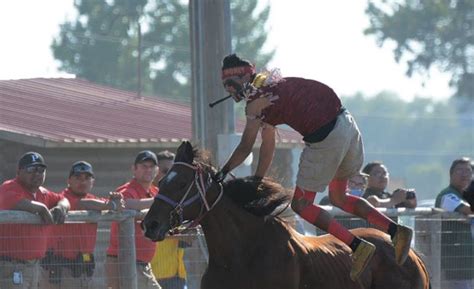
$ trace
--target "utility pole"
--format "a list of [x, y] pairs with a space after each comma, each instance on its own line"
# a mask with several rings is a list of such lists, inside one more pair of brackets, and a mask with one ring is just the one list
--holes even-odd
[[138, 40], [137, 51], [138, 49], [137, 64], [137, 97], [140, 98], [141, 98], [142, 83], [141, 78], [141, 66], [142, 56], [141, 58], [142, 52], [142, 46], [141, 41], [142, 43], [142, 38], [141, 25], [139, 21], [139, 16], [137, 19], [137, 26]]
[[232, 134], [235, 130], [234, 109], [233, 100], [228, 100], [211, 108], [208, 104], [226, 95], [221, 82], [221, 64], [223, 57], [231, 52], [230, 4], [229, 0], [189, 0], [189, 6], [191, 34], [192, 68], [192, 117], [193, 139], [203, 148], [210, 150], [213, 155], [217, 155], [218, 139], [218, 134]]

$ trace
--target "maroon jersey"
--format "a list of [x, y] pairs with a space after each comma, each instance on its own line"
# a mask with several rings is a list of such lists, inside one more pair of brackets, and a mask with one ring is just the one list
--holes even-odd
[[259, 88], [256, 94], [250, 96], [247, 102], [248, 103], [257, 98], [264, 97], [268, 98], [273, 104], [264, 109], [259, 117], [264, 122], [274, 126], [281, 124], [287, 124], [304, 136], [309, 135], [336, 118], [340, 111], [342, 106], [339, 98], [331, 88], [324, 84], [314, 80], [292, 77], [282, 78], [280, 82]]

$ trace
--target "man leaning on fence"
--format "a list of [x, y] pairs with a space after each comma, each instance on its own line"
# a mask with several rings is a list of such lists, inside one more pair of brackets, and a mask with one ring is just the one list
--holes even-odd
[[[132, 169], [133, 177], [131, 181], [117, 188], [116, 191], [122, 194], [125, 201], [125, 209], [140, 210], [147, 209], [152, 205], [155, 196], [158, 192], [158, 188], [152, 183], [157, 173], [158, 167], [157, 155], [148, 149], [139, 153], [136, 157]], [[136, 223], [135, 228], [136, 261], [137, 277], [137, 288], [143, 289], [152, 288], [161, 288], [152, 272], [150, 263], [155, 253], [156, 244], [144, 236], [139, 223]], [[121, 260], [118, 259], [120, 245], [118, 235], [118, 225], [114, 222], [111, 229], [110, 245], [107, 251], [106, 271], [107, 275], [107, 286], [111, 289], [129, 289], [120, 287], [120, 272]]]
[[15, 179], [5, 181], [0, 187], [0, 210], [17, 210], [24, 211], [39, 215], [45, 225], [16, 224], [8, 224], [0, 225], [0, 289], [17, 288], [38, 288], [39, 274], [39, 260], [44, 257], [47, 247], [47, 240], [50, 228], [46, 225], [64, 223], [65, 217], [69, 208], [69, 201], [62, 196], [52, 192], [43, 187], [47, 167], [43, 157], [38, 152], [27, 152], [20, 158]]
[[[94, 288], [92, 281], [92, 277], [95, 267], [95, 259], [93, 254], [96, 242], [97, 223], [74, 223], [70, 224], [53, 226], [48, 245], [49, 250], [41, 262], [43, 269], [40, 280], [41, 289], [79, 288], [83, 289]], [[70, 210], [109, 210], [120, 211], [125, 207], [120, 193], [110, 193], [107, 199], [97, 197], [91, 193], [95, 178], [92, 165], [85, 161], [77, 161], [71, 167], [67, 181], [67, 187], [60, 194], [69, 200], [71, 206]]]
[[[463, 219], [455, 218], [457, 219], [449, 220], [444, 219], [442, 223], [441, 248], [441, 260], [442, 280], [447, 281], [442, 288], [449, 289], [472, 289], [474, 277], [474, 243], [473, 236], [470, 231], [471, 229], [469, 222]], [[470, 185], [472, 178], [472, 171], [469, 158], [463, 157], [452, 162], [449, 172], [450, 176], [450, 182], [449, 186], [441, 191], [436, 198], [435, 205], [437, 208], [441, 208], [449, 212], [457, 212], [466, 215], [472, 214], [471, 208], [469, 204], [463, 197], [462, 192]]]
[[[472, 179], [470, 185], [466, 188], [463, 194], [463, 198], [469, 203], [471, 210], [471, 211], [474, 215], [474, 176], [473, 174]], [[471, 169], [473, 172], [474, 175], [474, 161], [471, 160]]]
[[389, 173], [387, 168], [381, 161], [373, 161], [375, 162], [370, 162], [363, 168], [362, 172], [368, 175], [368, 182], [367, 187], [363, 195], [364, 198], [375, 207], [394, 208], [400, 208], [404, 207], [409, 208], [416, 208], [417, 202], [416, 193], [414, 189], [398, 188], [391, 193], [386, 190], [389, 182]]

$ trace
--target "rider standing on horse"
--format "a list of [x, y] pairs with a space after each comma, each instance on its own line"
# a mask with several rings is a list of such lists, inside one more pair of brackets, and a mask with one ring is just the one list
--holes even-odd
[[294, 77], [282, 78], [278, 69], [256, 73], [254, 64], [233, 54], [224, 57], [222, 69], [222, 79], [224, 87], [232, 96], [236, 102], [246, 100], [246, 125], [239, 144], [216, 177], [216, 181], [223, 181], [227, 173], [242, 163], [250, 153], [260, 130], [262, 139], [258, 164], [255, 176], [264, 177], [271, 163], [275, 148], [275, 125], [287, 124], [302, 135], [306, 145], [301, 155], [294, 196], [291, 205], [292, 209], [304, 219], [334, 236], [349, 246], [352, 250], [353, 265], [350, 274], [351, 280], [356, 280], [368, 265], [375, 251], [374, 245], [353, 235], [350, 231], [341, 225], [326, 211], [313, 203], [317, 192], [323, 192], [328, 184], [331, 203], [345, 211], [356, 215], [381, 228], [391, 236], [395, 251], [396, 262], [403, 265], [407, 257], [412, 236], [412, 229], [396, 223], [378, 211], [365, 200], [357, 196], [346, 194], [348, 179], [359, 172], [363, 162], [363, 147], [361, 135], [353, 117], [342, 105], [340, 99], [331, 88], [317, 81]]

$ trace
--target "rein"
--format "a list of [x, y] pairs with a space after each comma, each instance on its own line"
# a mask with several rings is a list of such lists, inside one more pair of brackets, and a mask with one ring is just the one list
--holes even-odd
[[[211, 186], [213, 181], [209, 172], [207, 174], [206, 183], [203, 176], [204, 173], [201, 167], [197, 165], [193, 165], [183, 162], [175, 162], [172, 166], [179, 165], [185, 166], [194, 170], [194, 179], [188, 187], [185, 193], [179, 202], [176, 202], [168, 197], [160, 194], [155, 196], [155, 200], [160, 200], [172, 206], [174, 208], [170, 213], [170, 224], [172, 228], [170, 234], [183, 233], [192, 228], [198, 225], [199, 221], [211, 210], [212, 210], [222, 197], [223, 193], [223, 187], [220, 183], [220, 191], [218, 196], [212, 205], [209, 204], [206, 198], [207, 192]], [[182, 229], [179, 228], [184, 222], [183, 212], [185, 207], [189, 206], [199, 200], [201, 201], [201, 207], [199, 216], [192, 221], [188, 226]], [[188, 197], [194, 184], [197, 189], [195, 195]]]

